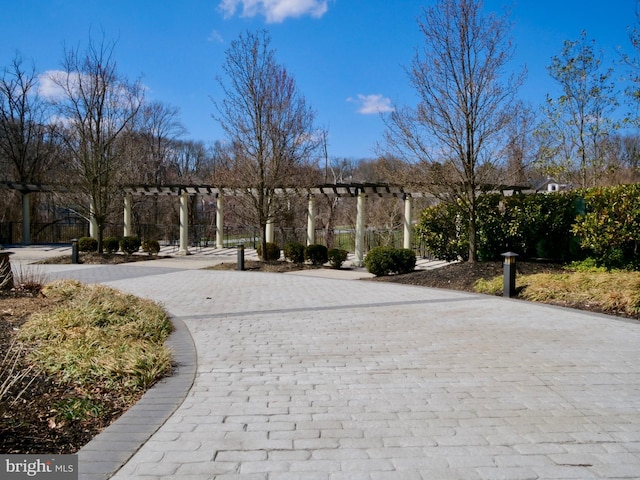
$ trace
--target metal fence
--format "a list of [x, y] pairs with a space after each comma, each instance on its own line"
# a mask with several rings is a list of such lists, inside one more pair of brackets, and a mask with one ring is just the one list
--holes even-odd
[[[31, 244], [68, 244], [74, 238], [89, 236], [89, 222], [78, 221], [73, 223], [63, 223], [31, 224]], [[158, 240], [161, 245], [179, 245], [179, 225], [139, 224], [133, 227], [133, 234], [143, 240], [153, 239]], [[232, 227], [224, 227], [223, 247], [231, 248], [242, 243], [248, 248], [257, 248], [261, 238], [260, 229], [248, 226]], [[399, 230], [370, 229], [365, 230], [365, 252], [377, 246], [403, 247], [403, 232]], [[216, 229], [210, 225], [189, 225], [189, 247], [200, 248], [217, 246]], [[306, 244], [307, 228], [274, 228], [275, 243], [281, 247], [291, 242]], [[0, 223], [0, 245], [22, 244], [22, 222]], [[343, 249], [351, 252], [355, 252], [355, 229], [341, 228], [333, 231], [333, 247]], [[417, 256], [424, 258], [432, 258], [418, 235], [414, 234], [412, 244]], [[109, 224], [104, 227], [104, 238], [111, 236], [118, 238], [122, 237], [123, 225]], [[326, 245], [326, 230], [318, 229], [315, 233], [315, 242]]]

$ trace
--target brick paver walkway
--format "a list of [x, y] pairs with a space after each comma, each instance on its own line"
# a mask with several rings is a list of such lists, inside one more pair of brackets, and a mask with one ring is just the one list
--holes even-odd
[[640, 324], [613, 318], [492, 297], [389, 284], [264, 273], [161, 269], [131, 267], [118, 271], [116, 267], [85, 267], [75, 270], [56, 267], [57, 275], [109, 280], [111, 286], [162, 302], [170, 312], [188, 327], [197, 351], [196, 379], [181, 406], [112, 479], [155, 479], [335, 480], [344, 479], [543, 479], [640, 478]]

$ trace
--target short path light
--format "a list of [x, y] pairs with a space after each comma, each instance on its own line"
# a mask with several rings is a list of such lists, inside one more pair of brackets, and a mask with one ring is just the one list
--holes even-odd
[[244, 245], [242, 244], [238, 244], [237, 247], [237, 261], [236, 270], [241, 271], [245, 270], [244, 261]]
[[76, 238], [71, 239], [72, 249], [71, 260], [72, 264], [78, 264], [79, 262], [79, 258], [78, 239]]
[[504, 258], [503, 269], [503, 297], [511, 298], [516, 294], [515, 290], [516, 268], [516, 257], [518, 257], [518, 254], [511, 252], [508, 252], [501, 254]]

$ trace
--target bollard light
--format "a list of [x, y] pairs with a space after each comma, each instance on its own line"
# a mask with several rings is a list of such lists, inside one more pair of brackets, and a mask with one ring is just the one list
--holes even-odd
[[72, 251], [71, 260], [72, 264], [78, 264], [79, 262], [78, 238], [74, 238], [72, 239], [71, 240], [72, 247]]
[[237, 247], [237, 263], [236, 270], [242, 271], [245, 269], [244, 264], [244, 245], [242, 244], [238, 244]]
[[503, 297], [512, 298], [516, 293], [515, 289], [516, 269], [516, 257], [518, 257], [518, 254], [513, 252], [508, 252], [501, 254], [504, 258], [503, 269]]

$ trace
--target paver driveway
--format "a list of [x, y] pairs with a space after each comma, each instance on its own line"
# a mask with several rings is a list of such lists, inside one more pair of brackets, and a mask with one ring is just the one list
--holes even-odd
[[198, 362], [195, 382], [184, 403], [113, 478], [118, 479], [435, 479], [547, 479], [640, 478], [640, 324], [611, 318], [494, 297], [380, 283], [246, 272], [157, 270], [152, 276], [144, 269], [121, 280], [112, 275], [108, 283], [116, 288], [163, 302], [171, 314], [185, 322], [195, 341]]

